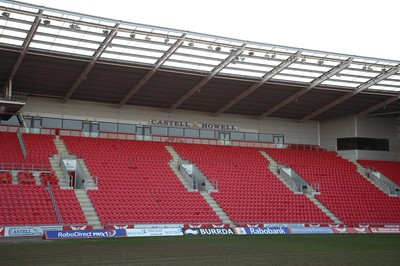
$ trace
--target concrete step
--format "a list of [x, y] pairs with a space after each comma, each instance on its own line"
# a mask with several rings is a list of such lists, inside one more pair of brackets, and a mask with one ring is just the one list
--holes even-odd
[[96, 228], [102, 228], [101, 223], [96, 212], [92, 203], [85, 190], [78, 190], [78, 188], [75, 192], [76, 196], [88, 223], [89, 224], [93, 226], [96, 226]]
[[214, 211], [223, 222], [223, 223], [233, 225], [233, 223], [230, 219], [229, 217], [214, 199], [205, 191], [200, 192], [200, 193], [212, 208]]

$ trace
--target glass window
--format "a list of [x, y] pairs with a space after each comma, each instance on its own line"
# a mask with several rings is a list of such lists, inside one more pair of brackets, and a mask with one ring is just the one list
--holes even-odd
[[240, 140], [240, 141], [244, 140], [244, 133], [242, 132], [231, 132], [231, 140]]
[[25, 117], [25, 121], [28, 128], [31, 128], [32, 126], [32, 117]]
[[203, 138], [215, 138], [215, 131], [207, 130], [200, 130], [200, 137]]
[[117, 132], [118, 130], [118, 124], [114, 123], [100, 122], [99, 128], [101, 132]]
[[42, 118], [34, 117], [33, 120], [33, 128], [40, 128], [42, 124]]
[[123, 133], [131, 133], [131, 134], [135, 133], [135, 125], [125, 124], [118, 124], [118, 132]]
[[169, 130], [169, 134], [167, 135], [172, 136], [184, 136], [183, 132], [183, 128], [170, 128], [172, 127], [168, 128]]
[[263, 133], [259, 134], [259, 141], [264, 142], [271, 142], [272, 144], [273, 140], [273, 135], [271, 134], [261, 134]]
[[[0, 120], [1, 125], [2, 124], [11, 125], [19, 125], [19, 121], [17, 117], [18, 116], [13, 116], [8, 120]], [[27, 120], [25, 117], [25, 120], [28, 126], [28, 128], [30, 124], [29, 125]], [[30, 120], [29, 122], [30, 123]]]
[[198, 138], [200, 135], [200, 133], [198, 129], [184, 129], [184, 136], [189, 137]]
[[46, 128], [61, 128], [62, 122], [62, 120], [57, 118], [42, 118], [42, 126]]
[[63, 121], [63, 128], [66, 129], [72, 129], [81, 130], [82, 128], [82, 121], [77, 120], [73, 120], [65, 119]]
[[164, 136], [168, 135], [168, 131], [167, 127], [163, 127], [153, 126], [151, 128], [151, 133], [154, 135], [166, 135]]
[[258, 141], [258, 133], [247, 133], [246, 131], [245, 136], [245, 140], [248, 141]]

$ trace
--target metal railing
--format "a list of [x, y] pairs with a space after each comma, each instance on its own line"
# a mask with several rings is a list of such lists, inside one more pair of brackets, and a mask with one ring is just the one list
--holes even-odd
[[49, 164], [39, 164], [19, 163], [0, 163], [0, 171], [29, 171], [33, 172], [36, 171], [45, 172], [49, 172], [52, 170], [50, 162]]
[[63, 224], [62, 216], [61, 215], [58, 207], [57, 202], [53, 193], [51, 186], [46, 186], [46, 190], [47, 189], [51, 199], [52, 204], [56, 214], [58, 221], [59, 224]]
[[400, 194], [400, 187], [396, 185], [389, 179], [381, 173], [370, 168], [366, 168], [367, 176], [368, 178], [389, 195], [394, 196], [396, 196]]
[[184, 164], [189, 164], [189, 161], [184, 160], [180, 160], [178, 166], [180, 167], [178, 168], [180, 172], [185, 179], [188, 185], [190, 190], [193, 190], [198, 191], [198, 186], [197, 182], [193, 179], [193, 175], [188, 173], [185, 167], [184, 168]]
[[293, 192], [298, 193], [302, 193], [302, 185], [298, 183], [294, 180], [291, 178], [290, 174], [285, 171], [285, 168], [289, 168], [288, 167], [282, 164], [278, 164], [278, 172], [281, 177], [286, 181]]
[[22, 135], [23, 128], [19, 128], [17, 132], [17, 135], [21, 148], [24, 158], [26, 158], [26, 153], [27, 153], [26, 149], [26, 145]]
[[[296, 149], [313, 150], [326, 150], [315, 144], [291, 144], [267, 142], [231, 140], [222, 140], [214, 138], [203, 138], [183, 137], [152, 135], [141, 135], [133, 133], [107, 132], [86, 132], [82, 130], [46, 128], [25, 128], [27, 133], [41, 134], [54, 135], [58, 134], [61, 136], [87, 137], [111, 139], [132, 140], [142, 140], [160, 142], [185, 143], [192, 144], [205, 144], [212, 145], [248, 147], [265, 148], [284, 148], [296, 147]], [[5, 125], [0, 125], [0, 132], [17, 132], [20, 127], [19, 126]]]

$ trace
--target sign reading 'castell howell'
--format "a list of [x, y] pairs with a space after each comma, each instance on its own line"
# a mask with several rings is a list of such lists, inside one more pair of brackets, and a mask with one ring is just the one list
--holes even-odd
[[203, 129], [216, 130], [235, 131], [239, 131], [239, 126], [235, 125], [228, 125], [216, 123], [201, 123], [186, 121], [161, 120], [153, 120], [153, 119], [148, 121], [150, 125], [164, 126], [174, 127], [191, 128]]

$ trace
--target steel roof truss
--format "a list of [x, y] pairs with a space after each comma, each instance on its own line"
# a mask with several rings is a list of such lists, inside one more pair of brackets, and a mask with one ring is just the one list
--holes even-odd
[[400, 70], [400, 65], [397, 66], [378, 76], [372, 79], [356, 88], [353, 92], [346, 94], [330, 103], [322, 107], [308, 115], [302, 118], [301, 121], [302, 122], [309, 120], [322, 113], [347, 100], [360, 92], [374, 85], [392, 75], [396, 73]]
[[232, 53], [224, 60], [217, 66], [214, 68], [208, 76], [204, 78], [197, 84], [191, 89], [188, 91], [177, 101], [168, 109], [168, 113], [173, 111], [178, 107], [185, 101], [205, 85], [211, 79], [234, 60], [243, 52], [245, 48], [247, 43], [243, 43], [242, 46]]
[[5, 88], [9, 86], [10, 81], [13, 79], [19, 68], [25, 56], [31, 42], [38, 28], [41, 21], [42, 17], [43, 10], [41, 8], [38, 13], [24, 42], [21, 49], [21, 52], [18, 57], [16, 62], [13, 67], [5, 85]]
[[119, 108], [125, 104], [145, 83], [150, 79], [172, 54], [181, 46], [185, 39], [186, 35], [187, 34], [183, 34], [170, 48], [156, 63], [153, 69], [151, 69], [127, 95], [117, 104], [117, 108]]
[[112, 40], [117, 33], [119, 25], [118, 23], [117, 23], [110, 33], [107, 36], [103, 42], [97, 50], [92, 57], [92, 59], [78, 78], [72, 86], [65, 96], [63, 100], [63, 104], [65, 104], [79, 86], [86, 77], [93, 67], [98, 59], [107, 47], [107, 46]]
[[213, 116], [217, 116], [230, 108], [238, 102], [247, 96], [273, 77], [285, 69], [297, 60], [300, 56], [302, 51], [298, 51], [273, 69], [268, 73], [263, 76], [260, 80], [260, 81], [254, 84], [239, 95], [226, 104], [213, 114], [215, 115]]
[[297, 99], [301, 96], [306, 93], [310, 90], [341, 71], [349, 66], [353, 60], [353, 58], [349, 58], [349, 59], [341, 63], [337, 66], [324, 74], [313, 81], [305, 88], [304, 88], [282, 101], [265, 112], [257, 117], [257, 119], [261, 119], [272, 114], [273, 113], [282, 108], [291, 102]]

